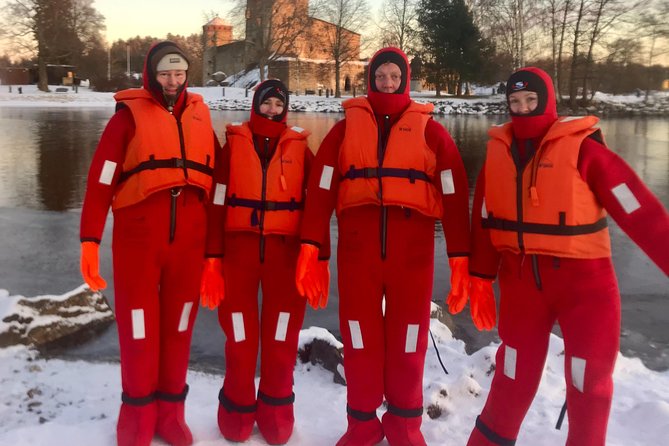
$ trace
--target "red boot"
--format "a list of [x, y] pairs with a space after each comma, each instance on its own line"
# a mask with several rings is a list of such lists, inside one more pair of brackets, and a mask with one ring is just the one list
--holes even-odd
[[293, 392], [289, 397], [283, 398], [275, 398], [258, 391], [258, 398], [256, 420], [259, 430], [268, 444], [273, 445], [281, 445], [287, 443], [293, 431], [294, 421], [293, 405], [295, 397]]
[[219, 393], [218, 422], [219, 429], [222, 435], [228, 440], [234, 442], [244, 442], [249, 438], [252, 432], [256, 414], [256, 405], [243, 406], [235, 404], [226, 397], [221, 389]]
[[389, 404], [388, 411], [382, 416], [382, 421], [383, 429], [389, 444], [392, 446], [427, 446], [426, 442], [420, 430], [422, 419], [422, 408], [406, 410], [397, 408]]
[[157, 413], [157, 406], [152, 395], [145, 398], [133, 398], [129, 397], [124, 393], [122, 396], [122, 403], [117, 423], [117, 446], [149, 446], [154, 435], [156, 425]]
[[192, 434], [185, 420], [185, 399], [188, 392], [187, 384], [181, 394], [171, 394], [160, 392], [156, 392], [157, 403], [158, 407], [158, 417], [156, 427], [156, 434], [172, 446], [190, 446], [193, 442]]
[[373, 446], [381, 442], [384, 437], [384, 432], [381, 423], [377, 417], [375, 412], [366, 412], [356, 411], [347, 406], [347, 413], [348, 427], [346, 432], [339, 440], [335, 446]]

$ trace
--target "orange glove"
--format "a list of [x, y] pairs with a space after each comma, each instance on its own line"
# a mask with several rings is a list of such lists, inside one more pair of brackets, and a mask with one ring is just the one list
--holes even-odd
[[329, 262], [328, 260], [319, 260], [317, 263], [318, 274], [319, 278], [319, 287], [321, 291], [320, 295], [315, 305], [310, 302], [311, 306], [315, 309], [322, 308], [326, 308], [328, 302], [330, 277]]
[[484, 279], [477, 277], [471, 277], [470, 281], [471, 285], [470, 296], [471, 294], [470, 308], [472, 319], [476, 327], [480, 330], [492, 330], [496, 322], [496, 305], [492, 287], [493, 280], [488, 279]]
[[449, 258], [449, 264], [451, 271], [451, 289], [447, 298], [447, 303], [450, 314], [456, 314], [462, 311], [467, 302], [469, 295], [469, 285], [470, 279], [468, 269], [468, 257], [455, 257], [453, 258]]
[[201, 279], [200, 291], [201, 305], [212, 310], [218, 307], [225, 297], [225, 288], [223, 272], [222, 258], [206, 258], [204, 262], [204, 266]]
[[321, 295], [323, 291], [322, 286], [323, 274], [318, 265], [318, 247], [314, 245], [303, 243], [301, 246], [296, 269], [296, 286], [300, 295], [306, 297], [309, 303], [314, 309], [318, 308]]
[[91, 241], [86, 241], [81, 243], [81, 256], [80, 267], [82, 276], [84, 280], [88, 285], [92, 291], [98, 291], [107, 287], [107, 283], [99, 274], [99, 244]]

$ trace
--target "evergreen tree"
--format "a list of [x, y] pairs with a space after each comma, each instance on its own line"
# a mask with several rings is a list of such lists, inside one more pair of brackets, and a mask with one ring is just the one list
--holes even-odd
[[483, 38], [480, 31], [474, 23], [472, 15], [463, 0], [421, 0], [418, 6], [418, 13], [419, 33], [423, 49], [423, 56], [428, 74], [428, 81], [435, 83], [438, 96], [443, 86], [447, 86], [451, 93], [455, 92], [459, 97], [462, 93], [462, 87], [467, 82], [487, 80], [494, 69], [489, 62], [494, 58], [494, 47]]

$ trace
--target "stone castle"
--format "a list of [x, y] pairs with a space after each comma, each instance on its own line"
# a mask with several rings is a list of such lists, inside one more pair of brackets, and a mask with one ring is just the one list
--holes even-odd
[[347, 42], [346, 50], [349, 54], [348, 61], [343, 63], [340, 70], [340, 88], [343, 94], [364, 91], [364, 73], [366, 62], [360, 60], [360, 34], [344, 29], [339, 29], [333, 24], [308, 15], [308, 0], [248, 0], [246, 4], [245, 29], [245, 40], [233, 40], [233, 27], [217, 17], [203, 26], [204, 49], [203, 62], [203, 84], [210, 80], [214, 73], [221, 71], [228, 76], [258, 67], [259, 52], [275, 53], [269, 62], [267, 77], [281, 79], [290, 91], [301, 94], [335, 89], [335, 66], [329, 43], [338, 30], [342, 40]]

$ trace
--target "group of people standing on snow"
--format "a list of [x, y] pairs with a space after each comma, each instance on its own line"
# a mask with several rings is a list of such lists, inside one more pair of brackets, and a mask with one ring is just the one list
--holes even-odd
[[[117, 110], [104, 131], [91, 164], [81, 221], [82, 275], [93, 291], [107, 286], [99, 274], [99, 247], [109, 207], [115, 213], [112, 244], [116, 315], [121, 355], [122, 401], [117, 424], [118, 445], [147, 446], [155, 434], [171, 445], [189, 446], [194, 439], [185, 420], [186, 380], [192, 331], [199, 303], [217, 311], [225, 336], [226, 374], [218, 396], [218, 425], [224, 438], [244, 443], [256, 425], [268, 444], [287, 444], [294, 427], [293, 375], [298, 339], [307, 303], [315, 309], [326, 308], [329, 293], [330, 217], [336, 210], [338, 230], [337, 259], [340, 328], [344, 347], [348, 428], [336, 446], [373, 446], [386, 438], [391, 446], [426, 445], [420, 428], [423, 417], [422, 381], [432, 296], [435, 220], [442, 220], [451, 272], [451, 290], [446, 302], [452, 314], [468, 305], [477, 328], [492, 330], [499, 314], [500, 345], [495, 374], [485, 407], [475, 421], [468, 445], [513, 445], [541, 378], [551, 329], [557, 319], [564, 336], [570, 445], [604, 445], [612, 395], [612, 375], [620, 336], [620, 298], [612, 263], [606, 213], [669, 275], [669, 214], [626, 163], [606, 147], [594, 116], [558, 118], [552, 81], [544, 71], [530, 67], [513, 72], [505, 87], [511, 122], [491, 129], [485, 164], [477, 180], [470, 228], [468, 181], [460, 153], [445, 128], [431, 118], [432, 105], [416, 103], [409, 96], [410, 70], [405, 53], [395, 48], [382, 48], [368, 63], [367, 95], [343, 102], [345, 116], [328, 133], [314, 156], [307, 143], [308, 130], [286, 124], [290, 96], [283, 82], [268, 79], [256, 88], [248, 122], [228, 124], [223, 148], [213, 131], [208, 108], [199, 95], [186, 91], [189, 63], [182, 50], [169, 40], [154, 45], [145, 59], [144, 87], [117, 93]], [[499, 278], [500, 302], [496, 304], [491, 284]], [[255, 387], [258, 348], [260, 352], [260, 381]], [[380, 420], [376, 412], [385, 400], [388, 406]]]

